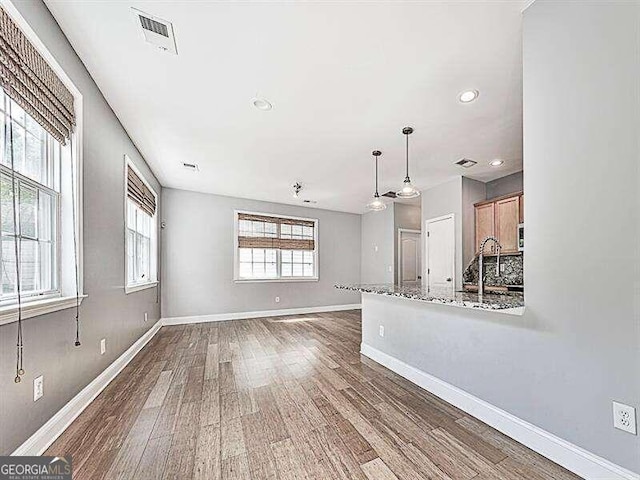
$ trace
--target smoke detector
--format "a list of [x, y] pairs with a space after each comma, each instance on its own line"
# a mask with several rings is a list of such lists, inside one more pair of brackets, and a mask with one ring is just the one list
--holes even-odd
[[173, 27], [171, 23], [158, 17], [149, 14], [136, 9], [132, 8], [132, 12], [135, 18], [137, 26], [140, 30], [145, 41], [159, 49], [177, 55], [177, 51], [173, 29]]

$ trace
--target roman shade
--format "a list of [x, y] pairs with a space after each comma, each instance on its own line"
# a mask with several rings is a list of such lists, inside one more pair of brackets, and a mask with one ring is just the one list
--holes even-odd
[[144, 182], [129, 165], [127, 168], [127, 197], [133, 201], [140, 208], [151, 216], [155, 215], [156, 207], [156, 199], [154, 194]]
[[47, 62], [38, 52], [17, 25], [13, 21], [4, 9], [0, 8], [0, 83], [6, 94], [21, 107], [61, 144], [66, 144], [66, 140], [70, 138], [75, 123], [74, 104], [73, 96]]
[[[316, 222], [312, 220], [296, 219], [255, 214], [239, 213], [238, 218], [239, 222], [245, 221], [256, 222], [261, 222], [265, 224], [265, 228], [257, 232], [253, 232], [243, 231], [241, 227], [238, 236], [238, 248], [260, 248], [290, 250], [315, 250], [315, 228]], [[299, 233], [293, 233], [294, 227], [298, 227]], [[271, 227], [266, 227], [267, 223]]]

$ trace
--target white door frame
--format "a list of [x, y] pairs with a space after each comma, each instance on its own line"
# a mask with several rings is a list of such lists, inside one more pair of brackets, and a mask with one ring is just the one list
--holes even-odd
[[452, 284], [454, 292], [456, 288], [456, 267], [455, 260], [456, 256], [455, 239], [455, 216], [454, 212], [449, 214], [432, 218], [425, 221], [424, 237], [425, 245], [424, 276], [426, 280], [426, 286], [429, 287], [429, 277], [427, 272], [429, 271], [429, 241], [428, 228], [429, 224], [448, 219], [452, 219], [454, 228], [453, 229], [453, 237], [451, 240], [453, 245], [452, 254], [452, 263], [453, 267], [452, 272]]
[[[421, 230], [402, 228], [397, 228], [397, 243], [398, 247], [397, 256], [397, 268], [396, 273], [398, 282], [402, 281], [401, 280], [401, 272], [402, 266], [401, 262], [402, 256], [401, 257], [402, 252], [401, 245], [401, 233], [412, 233], [421, 235], [422, 240], [422, 232]], [[417, 274], [420, 276], [423, 276], [421, 271]], [[421, 260], [421, 269], [422, 271], [422, 258]]]

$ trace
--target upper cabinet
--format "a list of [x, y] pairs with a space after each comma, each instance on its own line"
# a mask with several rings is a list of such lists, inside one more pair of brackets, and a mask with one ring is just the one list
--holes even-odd
[[[524, 221], [523, 214], [524, 196], [519, 192], [513, 194], [477, 203], [475, 209], [476, 253], [479, 253], [480, 245], [483, 240], [488, 236], [495, 236], [502, 246], [501, 253], [518, 253], [518, 225]], [[485, 246], [485, 254], [489, 254], [496, 253], [495, 243], [491, 242]]]
[[[476, 252], [479, 253], [481, 241], [488, 236], [493, 236], [495, 231], [495, 212], [494, 203], [487, 203], [489, 204], [476, 205], [475, 210], [475, 224], [476, 232], [475, 236], [476, 240]], [[484, 248], [489, 249], [487, 253], [492, 253], [494, 249], [494, 243], [490, 243]]]

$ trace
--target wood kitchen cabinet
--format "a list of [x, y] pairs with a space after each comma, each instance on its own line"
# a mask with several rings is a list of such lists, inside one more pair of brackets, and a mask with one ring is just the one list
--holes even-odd
[[[521, 191], [513, 194], [481, 202], [475, 204], [475, 223], [476, 253], [478, 254], [482, 240], [488, 236], [495, 236], [502, 246], [501, 253], [514, 253], [518, 252], [518, 225], [524, 221], [523, 214], [524, 197]], [[495, 244], [491, 241], [485, 248], [485, 254], [491, 254], [496, 253]]]
[[[489, 204], [479, 205], [475, 207], [475, 226], [476, 232], [475, 236], [476, 240], [476, 253], [479, 253], [481, 241], [488, 236], [493, 236], [495, 231], [495, 214], [494, 203], [487, 203]], [[495, 247], [493, 243], [487, 245], [487, 253], [492, 253]]]

